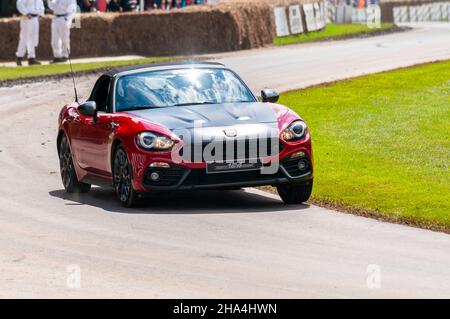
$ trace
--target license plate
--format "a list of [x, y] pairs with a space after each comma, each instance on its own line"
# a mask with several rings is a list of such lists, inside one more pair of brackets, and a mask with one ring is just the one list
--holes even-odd
[[257, 170], [261, 169], [262, 165], [260, 162], [251, 163], [245, 162], [228, 162], [218, 163], [214, 162], [216, 163], [207, 163], [207, 168], [206, 170], [208, 174], [216, 173], [231, 172], [246, 171], [253, 170]]

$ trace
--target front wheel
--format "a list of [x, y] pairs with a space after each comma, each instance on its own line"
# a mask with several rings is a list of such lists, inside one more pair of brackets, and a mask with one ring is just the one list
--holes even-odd
[[121, 203], [125, 207], [133, 207], [136, 203], [137, 199], [137, 195], [133, 188], [132, 183], [132, 167], [128, 160], [126, 153], [122, 146], [119, 146], [116, 152], [114, 157], [113, 168], [113, 176], [115, 192], [117, 197]]
[[310, 197], [312, 190], [313, 184], [312, 180], [302, 184], [289, 184], [281, 185], [277, 186], [277, 190], [279, 195], [285, 204], [300, 204], [306, 202]]
[[69, 193], [87, 193], [91, 189], [91, 185], [78, 181], [75, 170], [73, 160], [69, 143], [67, 138], [64, 134], [60, 142], [59, 149], [60, 171], [63, 184], [65, 190]]

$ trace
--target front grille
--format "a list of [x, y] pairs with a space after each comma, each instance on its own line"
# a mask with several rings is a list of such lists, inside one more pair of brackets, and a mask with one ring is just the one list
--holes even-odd
[[[310, 171], [310, 164], [307, 158], [303, 157], [302, 158], [288, 159], [284, 161], [283, 161], [282, 165], [286, 171], [287, 171], [290, 176], [294, 177], [302, 175]], [[299, 162], [300, 161], [304, 161], [306, 165], [305, 169], [300, 170], [298, 166]]]
[[265, 180], [276, 177], [283, 177], [285, 176], [279, 173], [273, 175], [265, 174], [261, 174], [260, 170], [251, 171], [231, 172], [221, 173], [207, 174], [205, 169], [199, 169], [197, 170], [192, 170], [187, 178], [183, 184], [184, 185], [206, 185], [223, 184], [230, 183], [251, 182], [261, 180]]
[[[170, 186], [174, 186], [178, 184], [186, 171], [184, 168], [178, 167], [172, 167], [170, 168], [148, 168], [145, 173], [143, 183], [146, 186], [160, 186], [165, 187]], [[159, 175], [159, 180], [155, 181], [149, 176], [156, 171]]]
[[283, 145], [278, 138], [266, 138], [264, 139], [255, 139], [251, 140], [247, 139], [243, 140], [220, 141], [220, 142], [203, 143], [199, 146], [194, 144], [186, 146], [181, 150], [180, 155], [185, 161], [194, 162], [217, 162], [236, 161], [248, 159], [257, 159], [278, 154], [282, 150]]

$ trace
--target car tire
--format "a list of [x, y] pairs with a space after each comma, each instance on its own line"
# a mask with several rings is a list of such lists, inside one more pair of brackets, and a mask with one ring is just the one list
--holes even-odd
[[309, 199], [312, 192], [313, 184], [313, 180], [302, 184], [289, 184], [281, 185], [277, 186], [277, 190], [279, 195], [285, 204], [300, 204], [305, 202]]
[[69, 193], [87, 193], [91, 189], [91, 185], [89, 184], [78, 181], [78, 180], [74, 166], [73, 159], [69, 142], [65, 134], [60, 140], [59, 149], [60, 171], [63, 184], [65, 190]]
[[113, 180], [115, 192], [117, 197], [123, 206], [129, 208], [135, 206], [137, 201], [137, 194], [133, 188], [132, 178], [132, 167], [131, 163], [129, 163], [127, 155], [123, 147], [119, 145], [116, 150], [114, 155], [113, 168]]

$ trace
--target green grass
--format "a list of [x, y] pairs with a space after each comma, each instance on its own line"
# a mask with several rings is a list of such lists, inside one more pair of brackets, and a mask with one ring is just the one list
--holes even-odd
[[305, 119], [312, 132], [315, 161], [315, 181], [313, 195], [314, 202], [385, 219], [450, 232], [450, 61], [446, 61], [341, 81], [333, 84], [301, 90], [283, 95], [280, 102], [292, 108]]
[[315, 41], [331, 39], [335, 39], [358, 35], [368, 34], [382, 30], [387, 30], [393, 27], [393, 24], [389, 23], [383, 23], [380, 28], [370, 28], [366, 25], [352, 24], [328, 24], [323, 30], [314, 32], [305, 33], [298, 35], [289, 36], [283, 37], [277, 37], [274, 41], [274, 45], [282, 45]]
[[[51, 64], [53, 65], [48, 65], [16, 67], [0, 67], [0, 81], [35, 77], [42, 76], [48, 76], [68, 73], [70, 72], [70, 68], [68, 64]], [[122, 66], [160, 62], [164, 62], [169, 60], [173, 60], [173, 58], [163, 57], [156, 57], [152, 58], [148, 58], [125, 61], [111, 61], [73, 64], [74, 72], [80, 72], [105, 69], [108, 68]]]

